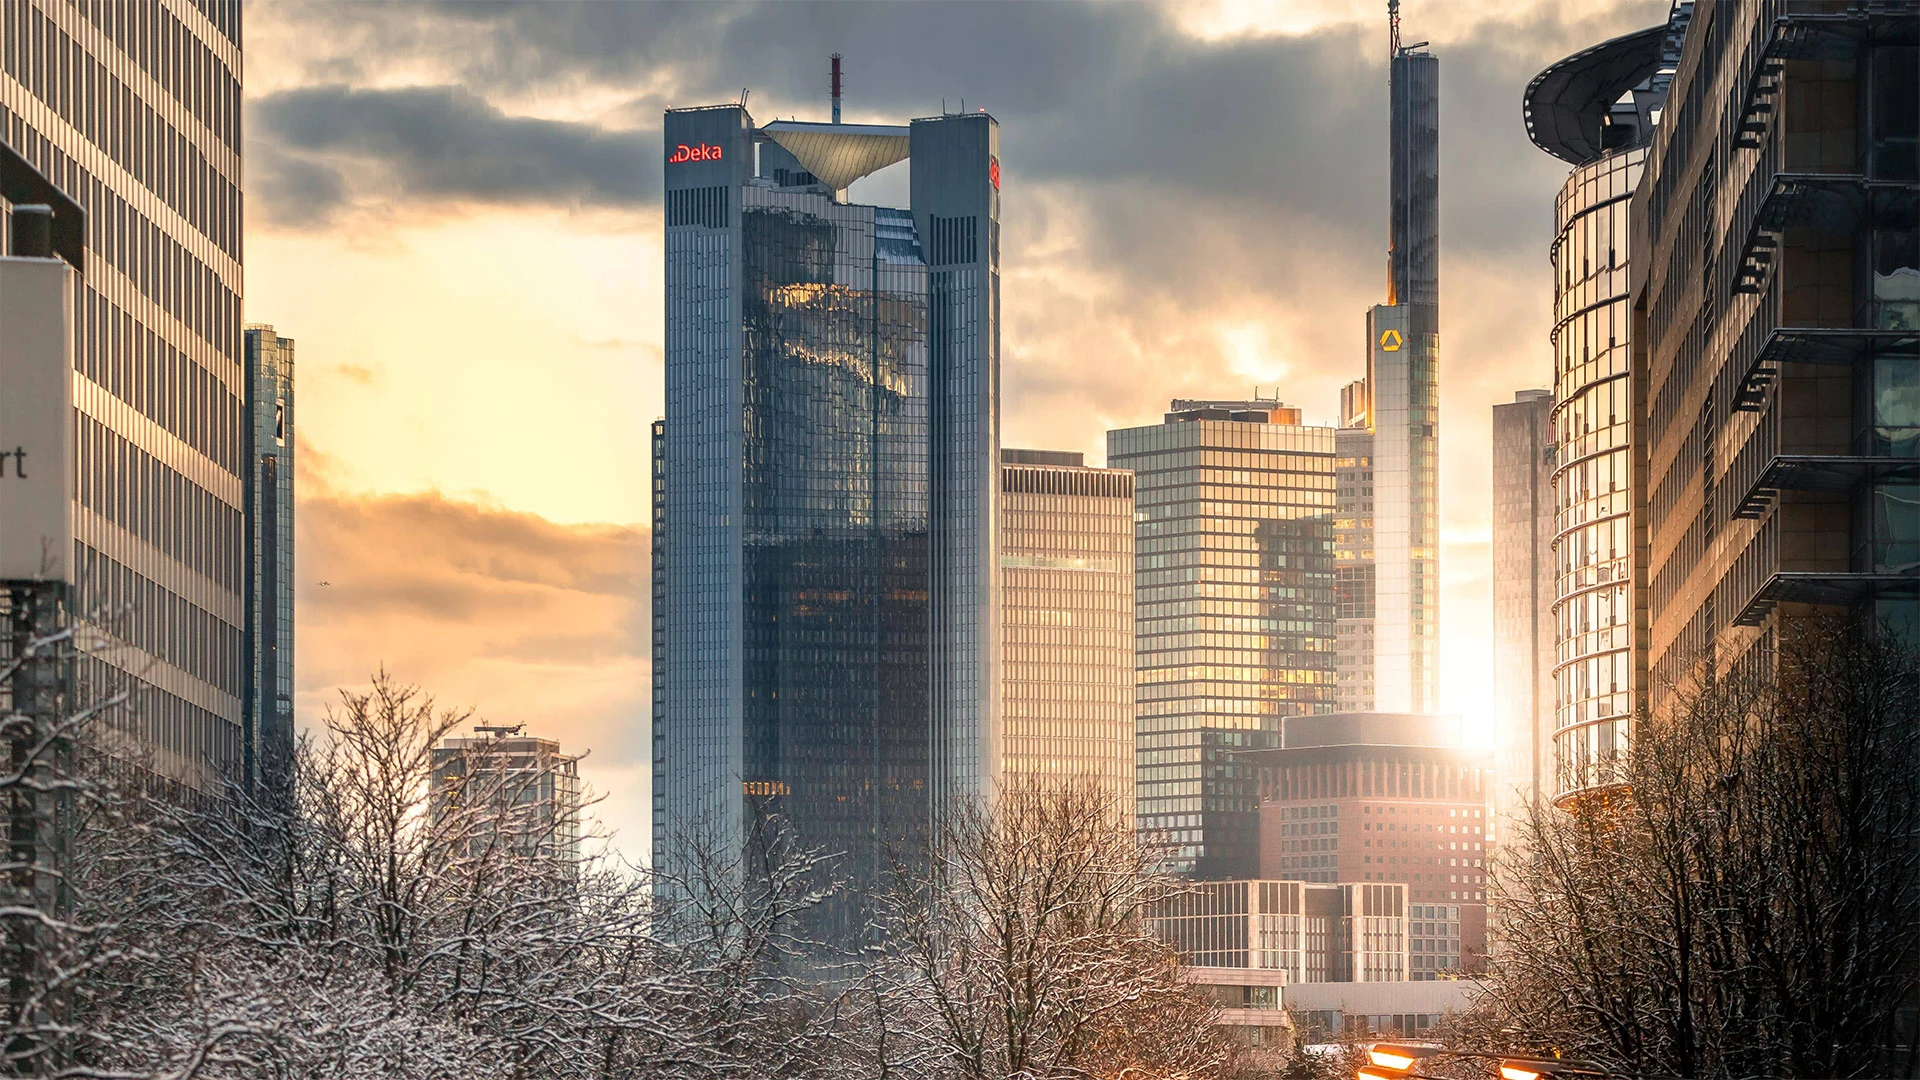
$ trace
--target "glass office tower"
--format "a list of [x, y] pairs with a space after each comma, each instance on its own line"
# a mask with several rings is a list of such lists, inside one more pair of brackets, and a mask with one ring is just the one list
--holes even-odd
[[1554, 280], [1554, 621], [1553, 768], [1542, 779], [1541, 793], [1560, 800], [1618, 782], [1636, 712], [1645, 706], [1648, 595], [1647, 530], [1647, 379], [1633, 358], [1643, 324], [1633, 311], [1632, 288], [1644, 254], [1635, 250], [1629, 203], [1641, 182], [1656, 118], [1665, 101], [1692, 8], [1678, 2], [1665, 23], [1601, 43], [1550, 66], [1531, 81], [1524, 100], [1528, 133], [1537, 146], [1574, 166], [1555, 201]]
[[244, 333], [248, 377], [246, 462], [249, 471], [246, 505], [249, 558], [246, 605], [249, 665], [243, 733], [243, 750], [247, 782], [260, 794], [286, 794], [294, 735], [294, 340], [278, 335], [271, 325], [249, 325]]
[[1134, 802], [1134, 476], [1124, 470], [1085, 467], [1080, 453], [1010, 449], [1002, 451], [1001, 511], [1003, 780], [1007, 785], [1054, 786], [1072, 783], [1093, 785], [1113, 800], [1130, 820]]
[[1254, 876], [1258, 866], [1258, 795], [1251, 768], [1235, 759], [1239, 751], [1276, 745], [1282, 716], [1333, 711], [1335, 604], [1334, 529], [1335, 429], [1300, 425], [1299, 412], [1272, 400], [1176, 401], [1162, 424], [1108, 432], [1108, 466], [1134, 470], [1136, 481], [1135, 561], [1137, 820], [1143, 835], [1170, 844], [1176, 870], [1215, 879]]
[[206, 792], [242, 778], [245, 770], [247, 541], [244, 522], [247, 378], [241, 336], [241, 5], [235, 0], [156, 0], [140, 3], [68, 3], [55, 0], [9, 0], [0, 9], [0, 136], [86, 211], [86, 267], [76, 303], [76, 612], [95, 619], [114, 644], [89, 656], [78, 673], [83, 696], [129, 688], [133, 699], [113, 720], [131, 740], [126, 752], [165, 784]]
[[[883, 869], [886, 843], [918, 835], [938, 808], [991, 791], [998, 751], [998, 561], [993, 530], [998, 504], [998, 129], [985, 113], [914, 121], [911, 127], [780, 122], [759, 128], [741, 106], [670, 110], [666, 116], [666, 418], [656, 427], [655, 866], [672, 872], [685, 834], [743, 838], [759, 814], [781, 815], [804, 844], [841, 855], [833, 870], [861, 882]], [[861, 175], [912, 157], [911, 210], [846, 204], [844, 189]]]
[[[1371, 461], [1372, 550], [1370, 606], [1355, 596], [1347, 602], [1352, 611], [1370, 607], [1371, 662], [1343, 665], [1343, 709], [1409, 713], [1430, 712], [1438, 705], [1438, 324], [1439, 320], [1438, 107], [1438, 59], [1422, 47], [1402, 48], [1395, 13], [1390, 64], [1390, 235], [1387, 301], [1367, 311], [1367, 370], [1364, 388], [1342, 392], [1343, 425], [1355, 422], [1351, 401], [1363, 402]], [[1347, 654], [1361, 646], [1361, 623], [1349, 623], [1345, 637]], [[1349, 558], [1349, 582], [1361, 581], [1360, 563]]]

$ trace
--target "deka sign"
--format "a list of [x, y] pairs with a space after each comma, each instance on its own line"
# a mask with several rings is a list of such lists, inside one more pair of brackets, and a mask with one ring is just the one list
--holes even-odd
[[707, 161], [717, 161], [722, 159], [722, 146], [702, 143], [697, 145], [679, 144], [676, 149], [667, 159], [668, 163], [681, 163]]

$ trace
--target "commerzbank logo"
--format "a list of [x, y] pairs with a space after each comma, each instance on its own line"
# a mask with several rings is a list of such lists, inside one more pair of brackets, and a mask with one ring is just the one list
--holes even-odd
[[1399, 351], [1402, 345], [1402, 336], [1396, 329], [1385, 330], [1378, 341], [1383, 352], [1394, 352]]

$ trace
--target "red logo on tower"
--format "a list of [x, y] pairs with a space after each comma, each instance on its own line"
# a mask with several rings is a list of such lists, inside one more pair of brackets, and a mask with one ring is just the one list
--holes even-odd
[[996, 156], [990, 154], [988, 172], [989, 180], [996, 191], [1000, 190], [1000, 165]]
[[676, 149], [667, 159], [668, 163], [680, 163], [710, 161], [722, 160], [722, 146], [713, 144], [701, 144], [695, 145], [679, 144]]

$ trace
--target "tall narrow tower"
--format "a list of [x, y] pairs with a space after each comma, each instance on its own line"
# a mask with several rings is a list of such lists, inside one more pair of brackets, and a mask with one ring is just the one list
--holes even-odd
[[1390, 0], [1390, 221], [1387, 299], [1367, 312], [1367, 392], [1372, 464], [1373, 546], [1372, 663], [1343, 667], [1343, 679], [1355, 686], [1371, 680], [1370, 702], [1344, 692], [1342, 700], [1370, 710], [1425, 713], [1437, 707], [1438, 524], [1437, 517], [1439, 231], [1438, 226], [1438, 60], [1422, 44], [1401, 44], [1397, 2]]

